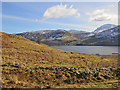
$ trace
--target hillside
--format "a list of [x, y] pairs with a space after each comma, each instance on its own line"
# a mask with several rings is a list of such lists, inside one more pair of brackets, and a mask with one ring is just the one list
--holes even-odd
[[[20, 36], [17, 36], [12, 34], [2, 33], [2, 87], [7, 88], [38, 88], [49, 88], [64, 87], [62, 88], [69, 87], [89, 87], [87, 88], [94, 87], [98, 87], [101, 82], [101, 86], [106, 87], [118, 87], [118, 83], [117, 80], [119, 77], [119, 70], [118, 66], [119, 66], [118, 60], [118, 56], [116, 55], [100, 56], [85, 54], [73, 52], [70, 52], [57, 49], [50, 47], [44, 44], [38, 44], [34, 42]], [[104, 72], [99, 72], [99, 70], [101, 70]], [[103, 83], [103, 82], [107, 84], [105, 85]], [[109, 82], [112, 84], [108, 84]]]

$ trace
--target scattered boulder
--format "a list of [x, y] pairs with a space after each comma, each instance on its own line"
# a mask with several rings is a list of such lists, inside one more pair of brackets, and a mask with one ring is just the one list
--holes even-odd
[[102, 72], [103, 70], [104, 69], [99, 69], [99, 72]]
[[54, 68], [52, 67], [50, 67], [49, 70], [54, 70]]
[[72, 70], [74, 70], [73, 66], [71, 69]]
[[45, 70], [49, 69], [50, 68], [46, 67]]
[[85, 73], [89, 74], [90, 72], [90, 71], [87, 67], [85, 70]]
[[82, 77], [86, 79], [86, 75], [84, 71], [82, 74]]
[[99, 77], [97, 77], [97, 80], [101, 80], [101, 78]]
[[110, 77], [106, 75], [102, 76], [106, 79], [110, 79]]
[[3, 64], [2, 67], [7, 66], [9, 66], [7, 64]]
[[51, 87], [50, 86], [46, 86], [46, 89], [50, 89]]
[[94, 76], [94, 77], [98, 77], [99, 75], [99, 73], [95, 73]]
[[73, 69], [78, 70], [78, 68], [76, 67]]
[[75, 76], [75, 74], [74, 73], [70, 73], [71, 77]]
[[75, 71], [76, 74], [81, 74], [79, 72]]
[[72, 82], [68, 79], [66, 80], [64, 80], [64, 82], [70, 84]]
[[110, 71], [115, 72], [115, 68], [110, 68]]
[[43, 67], [39, 67], [41, 69], [45, 69]]

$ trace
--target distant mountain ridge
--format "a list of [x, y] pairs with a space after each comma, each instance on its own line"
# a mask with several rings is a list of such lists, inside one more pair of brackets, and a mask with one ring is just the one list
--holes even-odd
[[75, 30], [68, 30], [70, 31], [64, 30], [44, 30], [36, 31], [21, 33], [15, 34], [21, 36], [22, 36], [26, 38], [39, 43], [43, 43], [49, 45], [100, 45], [98, 44], [103, 45], [118, 45], [118, 37], [119, 39], [118, 35], [120, 34], [120, 27], [116, 25], [110, 24], [106, 24], [104, 25], [103, 25], [99, 27], [95, 30], [92, 32], [81, 31]]
[[96, 34], [109, 29], [117, 27], [117, 25], [110, 24], [107, 24], [103, 25], [97, 28], [93, 33], [95, 33]]
[[33, 41], [39, 38], [40, 40], [49, 39], [63, 38], [64, 37], [70, 36], [72, 35], [68, 32], [64, 30], [42, 30], [38, 31], [33, 31], [31, 32], [19, 33], [15, 35], [20, 35], [26, 38], [33, 40]]
[[77, 40], [76, 36], [75, 38], [73, 34], [65, 30], [39, 30], [41, 31], [38, 31], [28, 32], [15, 34], [21, 36], [22, 36], [28, 39], [39, 43], [43, 43], [49, 45], [66, 45], [66, 44], [75, 40]]

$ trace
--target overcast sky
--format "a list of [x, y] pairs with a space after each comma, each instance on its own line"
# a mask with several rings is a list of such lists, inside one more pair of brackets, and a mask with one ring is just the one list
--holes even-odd
[[61, 29], [70, 30], [72, 29], [86, 31], [92, 31], [96, 29], [98, 27], [104, 24], [118, 24], [118, 3], [116, 2], [113, 3], [113, 2], [90, 2], [55, 2], [20, 2], [3, 2], [2, 5], [2, 28], [3, 32], [10, 33], [15, 33], [31, 31], [44, 30], [52, 30]]

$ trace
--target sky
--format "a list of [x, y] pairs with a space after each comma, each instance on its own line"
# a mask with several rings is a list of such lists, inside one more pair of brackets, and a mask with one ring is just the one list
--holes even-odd
[[2, 32], [11, 33], [18, 33], [31, 31], [46, 30], [53, 30], [62, 29], [67, 30], [71, 30], [90, 31], [88, 32], [94, 31], [94, 30], [102, 25], [107, 24], [113, 24], [117, 25], [118, 23], [118, 3], [116, 2], [3, 2], [2, 5]]

